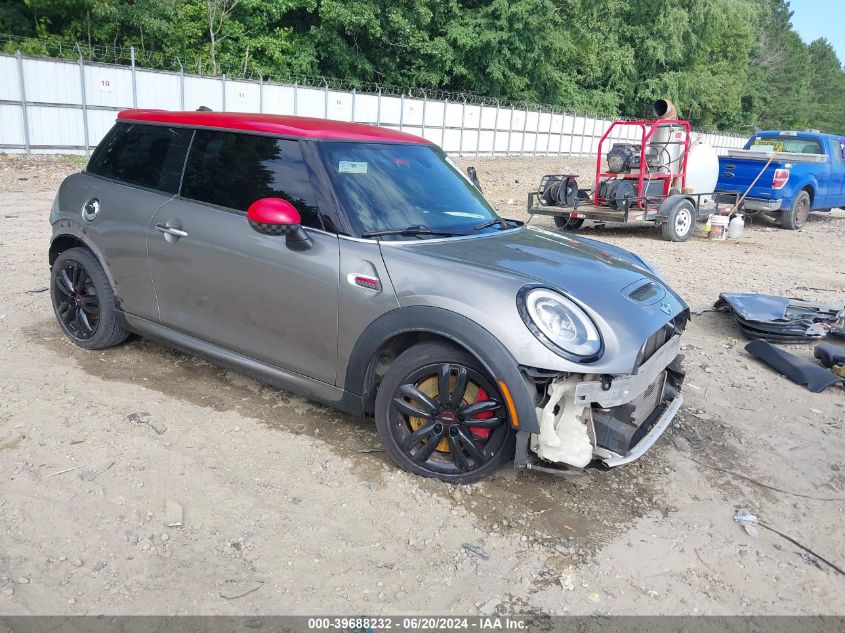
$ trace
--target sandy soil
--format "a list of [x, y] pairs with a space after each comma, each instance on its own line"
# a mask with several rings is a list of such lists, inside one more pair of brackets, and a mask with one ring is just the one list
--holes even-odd
[[[741, 508], [845, 568], [845, 390], [811, 394], [750, 359], [730, 318], [710, 311], [695, 318], [686, 334], [687, 402], [675, 427], [638, 463], [578, 482], [506, 469], [481, 484], [454, 488], [399, 472], [381, 451], [371, 422], [353, 419], [139, 338], [104, 352], [85, 352], [66, 341], [54, 321], [47, 291], [48, 212], [58, 182], [81, 165], [71, 159], [0, 159], [0, 491], [0, 614], [409, 614], [544, 613], [619, 614], [845, 614], [845, 578], [782, 537], [762, 528], [752, 537], [732, 520]], [[634, 250], [658, 265], [695, 311], [710, 306], [722, 291], [757, 291], [842, 302], [845, 292], [845, 212], [813, 216], [803, 232], [789, 232], [759, 221], [740, 240], [716, 243], [697, 237], [682, 245], [663, 242], [654, 226], [583, 230], [585, 234]], [[544, 172], [590, 170], [589, 161], [477, 158], [460, 161], [477, 167], [484, 190], [506, 216], [523, 217], [525, 195]], [[182, 526], [169, 526], [168, 505], [182, 507]], [[481, 546], [489, 558], [472, 555], [463, 544]], [[810, 357], [812, 346], [792, 346], [791, 351]]]

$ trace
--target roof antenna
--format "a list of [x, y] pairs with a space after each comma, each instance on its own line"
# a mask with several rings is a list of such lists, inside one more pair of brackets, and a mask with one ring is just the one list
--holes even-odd
[[212, 110], [212, 109], [206, 106], [202, 105], [203, 106], [198, 107], [196, 111], [209, 112], [213, 111]]

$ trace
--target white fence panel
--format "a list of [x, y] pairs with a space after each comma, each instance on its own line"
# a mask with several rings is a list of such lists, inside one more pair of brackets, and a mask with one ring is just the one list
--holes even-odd
[[137, 108], [155, 108], [177, 110], [183, 109], [188, 106], [183, 105], [181, 101], [182, 90], [179, 74], [158, 72], [136, 69], [136, 80]]
[[[308, 116], [381, 125], [423, 137], [442, 146], [447, 153], [469, 155], [596, 155], [600, 139], [612, 123], [608, 120], [576, 115], [470, 102], [343, 91], [320, 86], [305, 86], [201, 76], [99, 63], [16, 56], [0, 53], [0, 151], [88, 153], [111, 127], [119, 110], [129, 107], [194, 110], [203, 105], [215, 110]], [[745, 138], [718, 134], [695, 134], [724, 155], [730, 148], [743, 147]], [[636, 126], [616, 126], [606, 140], [604, 152], [615, 142], [639, 142], [642, 130]]]
[[21, 101], [20, 88], [20, 83], [18, 69], [18, 61], [15, 57], [7, 56], [0, 56], [0, 100], [17, 101]]
[[24, 146], [26, 140], [24, 135], [23, 116], [22, 110], [19, 105], [0, 104], [0, 137], [3, 143], [16, 146]]

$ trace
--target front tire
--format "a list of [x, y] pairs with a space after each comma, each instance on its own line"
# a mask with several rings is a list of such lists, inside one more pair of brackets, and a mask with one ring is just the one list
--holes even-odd
[[781, 221], [784, 228], [791, 230], [800, 230], [805, 224], [809, 215], [811, 204], [810, 194], [805, 190], [802, 190], [796, 198], [789, 209], [782, 211], [781, 216]]
[[688, 240], [693, 234], [695, 230], [696, 220], [696, 210], [694, 204], [687, 199], [684, 199], [671, 206], [662, 225], [662, 231], [665, 239], [674, 242], [683, 242]]
[[118, 344], [127, 338], [128, 332], [120, 326], [113, 292], [106, 273], [97, 258], [86, 248], [76, 247], [63, 252], [56, 258], [51, 269], [51, 295], [54, 312], [61, 328], [72, 342], [86, 349], [102, 349]]
[[504, 400], [496, 384], [474, 358], [464, 350], [442, 342], [425, 342], [414, 346], [401, 354], [390, 367], [379, 387], [375, 405], [376, 427], [387, 452], [400, 468], [415, 474], [457, 484], [465, 484], [480, 480], [499, 469], [513, 454], [515, 436]]

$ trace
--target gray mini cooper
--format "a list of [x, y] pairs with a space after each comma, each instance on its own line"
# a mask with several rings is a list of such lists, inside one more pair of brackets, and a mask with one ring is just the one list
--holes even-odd
[[515, 467], [569, 474], [624, 464], [640, 457], [670, 424], [681, 404], [680, 338], [689, 316], [688, 308], [653, 266], [628, 251], [587, 239], [558, 234], [499, 217], [482, 195], [435, 144], [399, 131], [319, 119], [250, 114], [133, 110], [121, 112], [83, 171], [65, 179], [51, 211], [52, 240], [49, 252], [52, 300], [59, 325], [76, 345], [97, 350], [119, 343], [134, 332], [358, 416], [373, 416], [387, 453], [407, 471], [459, 484], [479, 480], [513, 458]]

